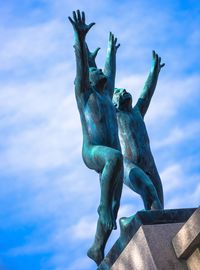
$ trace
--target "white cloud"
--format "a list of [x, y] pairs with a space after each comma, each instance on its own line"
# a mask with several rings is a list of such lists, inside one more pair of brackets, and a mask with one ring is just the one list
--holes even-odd
[[92, 270], [94, 266], [94, 262], [92, 262], [89, 258], [85, 257], [81, 257], [83, 258], [79, 258], [71, 263], [69, 264], [71, 265], [67, 265], [67, 268], [59, 268], [55, 270], [86, 270], [90, 268], [90, 266]]
[[150, 106], [149, 111], [146, 116], [146, 121], [151, 124], [157, 124], [159, 119], [163, 121], [167, 121], [166, 120], [176, 116], [178, 117], [179, 109], [182, 105], [187, 106], [187, 103], [192, 101], [198, 93], [199, 76], [192, 75], [187, 77], [182, 77], [178, 79], [174, 79], [173, 77], [161, 79], [157, 87], [155, 95], [152, 100], [152, 104]]
[[165, 204], [165, 208], [171, 209], [176, 208], [185, 208], [198, 207], [199, 203], [200, 190], [198, 182], [199, 177], [200, 177], [199, 173], [193, 173], [191, 169], [188, 173], [187, 162], [187, 158], [182, 160], [182, 162], [171, 165], [165, 169], [161, 173], [161, 177], [163, 185], [164, 190]]
[[[198, 184], [194, 190], [195, 191], [191, 194], [191, 198], [196, 205], [199, 206], [200, 206], [200, 200], [199, 202], [200, 196], [200, 184]], [[199, 180], [199, 175], [198, 178]]]
[[35, 244], [31, 243], [31, 244], [26, 245], [13, 248], [8, 251], [10, 252], [7, 252], [7, 255], [14, 256], [21, 256], [25, 255], [36, 254], [45, 252], [49, 250], [49, 245], [46, 243]]
[[123, 217], [128, 217], [136, 213], [139, 209], [137, 209], [136, 205], [132, 203], [133, 204], [125, 204], [121, 205], [121, 206], [118, 213], [118, 217], [119, 219]]
[[[149, 108], [147, 113], [145, 117], [145, 121], [148, 122], [148, 126], [158, 124], [158, 119], [162, 119], [162, 121], [166, 121], [175, 116], [177, 116], [180, 107], [184, 104], [187, 106], [187, 103], [193, 101], [198, 94], [198, 88], [200, 81], [199, 76], [192, 75], [187, 77], [181, 77], [178, 79], [174, 79], [174, 77], [166, 77], [162, 78], [162, 74], [161, 74], [153, 97]], [[133, 95], [133, 106], [136, 102], [140, 94], [140, 89], [142, 89], [148, 74], [148, 72], [146, 75], [142, 74], [137, 74], [128, 76], [124, 75], [116, 82], [116, 87], [124, 88], [128, 91]]]
[[[16, 71], [22, 66], [29, 65], [29, 69], [34, 67], [41, 63], [45, 64], [44, 61], [55, 59], [61, 52], [62, 54], [64, 50], [64, 46], [63, 37], [66, 33], [64, 27], [64, 22], [62, 23], [56, 20], [48, 22], [24, 27], [11, 27], [6, 29], [1, 27], [0, 32], [3, 37], [0, 54], [1, 63], [0, 64], [0, 70], [10, 70], [17, 69]], [[62, 42], [60, 41], [62, 36]]]
[[173, 192], [179, 188], [180, 188], [182, 183], [184, 180], [184, 174], [183, 169], [180, 164], [174, 164], [164, 169], [164, 171], [162, 171], [160, 175], [162, 180], [164, 192], [164, 194], [167, 194], [169, 192]]
[[93, 239], [93, 238], [95, 234], [97, 219], [97, 217], [82, 217], [77, 223], [70, 228], [69, 229], [69, 237], [70, 235], [73, 239], [78, 240], [89, 239]]
[[154, 143], [154, 147], [155, 149], [165, 147], [176, 144], [180, 143], [183, 141], [194, 138], [200, 134], [200, 122], [198, 121], [194, 122], [188, 124], [187, 122], [184, 126], [178, 127], [178, 126], [171, 129], [169, 134], [166, 134], [166, 137], [159, 141], [157, 141]]
[[[2, 137], [4, 128], [12, 128], [14, 132], [5, 135], [4, 142], [7, 146], [5, 150], [1, 154], [2, 161], [1, 166], [8, 166], [12, 169], [35, 168], [50, 168], [64, 164], [77, 155], [77, 151], [81, 150], [81, 128], [73, 90], [74, 87], [71, 72], [66, 64], [60, 69], [60, 76], [56, 76], [58, 71], [58, 67], [53, 68], [54, 72], [50, 69], [44, 81], [32, 82], [24, 84], [18, 83], [9, 87], [3, 87], [0, 100], [1, 108], [1, 122], [0, 126], [2, 130]], [[69, 80], [67, 92], [65, 84], [66, 80], [65, 71]]]

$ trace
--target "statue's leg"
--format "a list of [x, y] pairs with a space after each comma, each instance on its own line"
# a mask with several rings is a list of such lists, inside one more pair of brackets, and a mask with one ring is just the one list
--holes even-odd
[[[104, 253], [105, 247], [112, 230], [108, 229], [103, 226], [101, 221], [99, 217], [97, 224], [96, 232], [94, 241], [91, 247], [88, 251], [87, 253], [88, 257], [95, 261], [98, 266], [104, 258]], [[119, 208], [123, 182], [123, 167], [120, 161], [121, 166], [117, 166], [117, 163], [114, 167], [117, 173], [116, 174], [116, 179], [114, 182], [113, 187], [112, 214], [115, 221], [117, 217], [117, 213]], [[101, 177], [103, 177], [101, 173], [100, 176], [100, 183], [102, 187], [102, 181], [106, 181]], [[112, 228], [116, 229], [116, 225]], [[113, 153], [115, 157], [116, 157], [114, 153]], [[107, 161], [108, 162], [109, 158]], [[104, 168], [105, 170], [105, 165]]]
[[164, 207], [164, 200], [163, 189], [161, 180], [158, 172], [156, 167], [155, 166], [152, 170], [150, 169], [147, 173], [147, 174], [151, 180], [153, 184], [156, 189], [158, 196], [159, 199], [161, 203], [163, 209]]
[[[113, 201], [112, 205], [113, 209], [113, 214], [116, 221], [118, 212], [119, 209], [121, 196], [122, 192], [123, 184], [123, 166], [121, 170], [118, 175], [119, 179], [116, 184], [113, 196]], [[118, 227], [114, 228], [114, 229], [118, 229], [116, 228]]]
[[[101, 220], [98, 220], [97, 225], [95, 237], [93, 244], [87, 253], [88, 257], [89, 257], [96, 262], [97, 265], [99, 265], [104, 258], [104, 252], [107, 241], [111, 233], [111, 230], [105, 230], [104, 227], [100, 221]], [[116, 220], [118, 211], [119, 209], [123, 183], [123, 167], [119, 174], [119, 180], [116, 185], [114, 190], [113, 199], [113, 215], [115, 220]]]
[[[119, 178], [119, 173], [120, 173], [123, 166], [123, 160], [122, 156], [120, 152], [111, 148], [102, 149], [102, 156], [105, 162], [105, 164], [100, 178], [101, 192], [100, 204], [98, 210], [99, 215], [101, 222], [102, 220], [103, 225], [105, 225], [108, 230], [115, 228], [116, 228], [116, 223], [115, 218], [113, 214], [113, 198], [115, 190], [115, 188], [120, 180], [122, 181], [123, 180]], [[111, 214], [112, 219], [112, 223], [111, 225], [109, 220], [106, 220], [106, 216], [109, 211], [109, 215]]]
[[105, 246], [110, 235], [112, 230], [105, 230], [105, 229], [100, 220], [101, 219], [98, 219], [96, 231], [95, 238], [93, 244], [90, 249], [89, 249], [87, 253], [88, 257], [95, 261], [98, 266], [104, 258], [104, 254]]
[[[98, 209], [99, 215], [94, 242], [90, 249], [88, 250], [87, 255], [99, 265], [104, 258], [104, 252], [105, 246], [113, 228], [116, 228], [116, 219], [120, 201], [123, 182], [123, 163], [122, 156], [120, 152], [114, 149], [106, 147], [101, 146], [97, 146], [92, 149], [93, 155], [92, 163], [90, 163], [90, 166], [95, 163], [95, 170], [100, 171], [100, 178], [101, 192], [100, 205]], [[102, 220], [106, 219], [109, 211], [111, 210], [112, 224], [112, 229], [105, 225], [105, 224]], [[105, 204], [105, 212], [101, 212], [104, 208]]]
[[160, 201], [156, 190], [151, 180], [147, 174], [140, 168], [134, 164], [128, 161], [124, 160], [125, 173], [124, 177], [124, 181], [127, 186], [129, 186], [132, 190], [141, 195], [146, 210], [151, 210], [162, 209], [162, 206]]
[[88, 150], [85, 156], [84, 155], [84, 160], [86, 164], [89, 168], [93, 169], [100, 173], [101, 173], [100, 182], [101, 189], [100, 200], [100, 204], [98, 208], [99, 218], [105, 230], [111, 230], [116, 226], [116, 222], [113, 215], [112, 208], [113, 195], [116, 184], [119, 179], [118, 175], [121, 170], [123, 166], [123, 157], [119, 150], [104, 146], [91, 146]]

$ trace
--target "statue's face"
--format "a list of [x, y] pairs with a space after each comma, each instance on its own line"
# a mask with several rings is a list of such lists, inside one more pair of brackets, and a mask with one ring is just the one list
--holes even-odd
[[113, 98], [113, 103], [118, 110], [120, 110], [127, 109], [132, 107], [132, 98], [131, 94], [126, 91], [126, 89], [122, 88], [115, 88]]
[[107, 81], [107, 78], [102, 71], [102, 70], [95, 67], [91, 67], [90, 69], [89, 67], [89, 79], [91, 84], [95, 86], [99, 85], [104, 86]]

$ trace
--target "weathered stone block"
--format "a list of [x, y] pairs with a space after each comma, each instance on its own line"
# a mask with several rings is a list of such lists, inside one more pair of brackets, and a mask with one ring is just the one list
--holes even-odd
[[109, 270], [107, 269], [116, 270], [186, 270], [187, 268], [186, 262], [177, 259], [172, 244], [172, 239], [177, 233], [183, 225], [193, 213], [195, 209], [177, 209], [175, 210], [147, 211], [141, 211], [128, 218], [122, 218], [120, 221], [120, 227], [121, 233], [119, 238], [104, 260], [97, 269], [100, 270]]
[[125, 248], [119, 257], [110, 269], [113, 270], [151, 270], [187, 270], [186, 262], [181, 262], [177, 259], [171, 243], [171, 239], [177, 232], [181, 227], [184, 223], [176, 223], [174, 224], [169, 224], [147, 225], [142, 225], [134, 236]]
[[183, 226], [173, 239], [173, 241], [172, 241], [176, 254], [178, 258], [186, 259], [194, 252], [196, 248], [200, 247], [200, 208], [198, 208], [189, 219]]
[[200, 268], [200, 250], [198, 247], [193, 253], [187, 260], [187, 262], [188, 270], [199, 270]]

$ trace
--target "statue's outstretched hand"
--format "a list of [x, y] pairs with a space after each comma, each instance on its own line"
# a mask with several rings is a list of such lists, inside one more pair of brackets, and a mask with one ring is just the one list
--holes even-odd
[[85, 13], [83, 12], [80, 13], [80, 12], [78, 9], [77, 12], [73, 11], [73, 21], [71, 17], [68, 17], [68, 18], [72, 25], [74, 29], [75, 33], [77, 33], [80, 38], [85, 38], [85, 37], [87, 33], [94, 24], [95, 26], [95, 23], [90, 23], [88, 26], [85, 22]]
[[161, 57], [159, 57], [157, 53], [153, 50], [152, 53], [152, 68], [151, 66], [152, 71], [157, 73], [158, 75], [159, 73], [161, 69], [161, 68], [165, 66], [165, 63], [161, 64]]
[[94, 52], [90, 52], [91, 57], [94, 61], [97, 55], [99, 50], [100, 50], [99, 46]]
[[95, 60], [99, 50], [100, 50], [99, 46], [94, 52], [90, 52], [88, 46], [87, 47], [87, 51], [88, 55], [89, 65], [91, 67], [96, 67], [96, 63]]
[[112, 52], [116, 53], [117, 50], [120, 46], [119, 42], [117, 45], [117, 39], [110, 31], [109, 36], [108, 49], [111, 53]]

